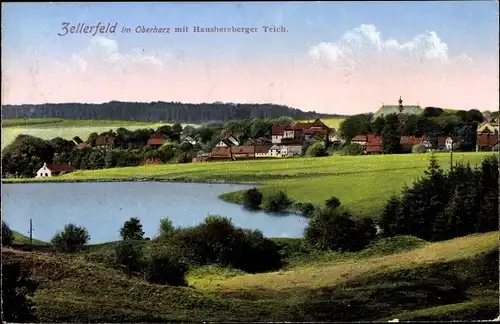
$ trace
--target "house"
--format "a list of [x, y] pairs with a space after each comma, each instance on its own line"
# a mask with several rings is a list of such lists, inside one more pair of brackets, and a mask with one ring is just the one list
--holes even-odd
[[216, 146], [212, 148], [211, 153], [212, 158], [217, 159], [232, 159], [231, 148], [230, 146]]
[[432, 144], [430, 140], [427, 136], [422, 136], [422, 140], [421, 143], [425, 148], [430, 149], [431, 149], [433, 145]]
[[457, 136], [442, 136], [438, 137], [438, 148], [441, 149], [449, 150], [458, 148], [458, 147], [460, 143], [460, 138]]
[[192, 161], [193, 163], [202, 162], [206, 162], [210, 161], [211, 157], [212, 156], [203, 155], [201, 156], [193, 157]]
[[488, 133], [487, 134], [483, 133], [484, 134], [477, 135], [476, 144], [476, 151], [495, 151], [499, 149], [499, 135]]
[[382, 153], [382, 140], [380, 136], [373, 134], [366, 134], [367, 140], [365, 148], [365, 153], [368, 154], [378, 154]]
[[403, 101], [400, 96], [398, 101], [399, 105], [383, 105], [375, 112], [373, 116], [373, 121], [379, 117], [383, 117], [391, 114], [395, 114], [403, 120], [405, 116], [412, 115], [418, 115], [422, 114], [424, 110], [418, 105], [403, 105]]
[[332, 130], [318, 118], [311, 123], [296, 123], [294, 126], [296, 131], [301, 131], [306, 135], [319, 134], [327, 138], [330, 133], [332, 133]]
[[267, 157], [271, 156], [270, 148], [273, 146], [269, 144], [256, 144], [255, 147], [254, 152], [255, 150], [255, 156], [256, 158], [261, 157]]
[[277, 144], [281, 143], [281, 141], [284, 135], [285, 131], [285, 129], [289, 126], [287, 125], [273, 125], [272, 128], [272, 135], [271, 140], [272, 144]]
[[96, 138], [95, 143], [96, 147], [107, 148], [112, 148], [114, 144], [115, 140], [115, 137], [110, 135], [101, 135]]
[[156, 149], [162, 146], [168, 139], [167, 137], [161, 134], [155, 134], [151, 135], [147, 143], [147, 146], [151, 147]]
[[411, 152], [411, 151], [413, 147], [414, 146], [422, 143], [422, 139], [421, 137], [409, 136], [401, 136], [400, 139], [400, 148], [402, 152]]
[[236, 146], [236, 145], [230, 147], [230, 151], [232, 155], [233, 158], [250, 158], [255, 157], [255, 146], [251, 145], [247, 146]]
[[299, 139], [283, 139], [281, 145], [280, 152], [281, 156], [291, 156], [298, 155], [302, 154], [303, 148], [303, 142]]
[[269, 149], [269, 156], [276, 157], [281, 156], [281, 146], [277, 144], [273, 144]]
[[43, 177], [51, 177], [71, 172], [75, 170], [75, 168], [68, 164], [48, 164], [44, 163], [44, 164], [37, 172], [36, 178]]
[[234, 145], [233, 142], [230, 141], [226, 139], [222, 139], [214, 146], [217, 147], [230, 147]]
[[198, 141], [191, 136], [187, 136], [182, 140], [181, 144], [182, 143], [186, 142], [189, 143], [194, 146], [194, 145], [198, 143]]
[[355, 144], [359, 144], [363, 146], [366, 146], [368, 140], [366, 135], [357, 135], [353, 138], [352, 138], [350, 142]]
[[489, 122], [484, 122], [478, 125], [477, 132], [477, 134], [489, 133], [494, 134], [499, 134], [499, 125], [498, 121], [493, 121]]

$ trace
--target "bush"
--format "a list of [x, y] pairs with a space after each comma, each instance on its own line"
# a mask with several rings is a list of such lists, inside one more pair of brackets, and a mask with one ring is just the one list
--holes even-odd
[[332, 197], [326, 200], [325, 205], [327, 208], [331, 208], [333, 209], [338, 208], [341, 204], [340, 200], [337, 198], [333, 196]]
[[187, 284], [185, 277], [188, 270], [187, 264], [177, 259], [170, 253], [165, 250], [154, 253], [148, 261], [146, 261], [144, 272], [145, 277], [149, 282], [159, 284], [165, 284], [173, 286], [186, 286]]
[[74, 252], [80, 250], [90, 240], [90, 236], [86, 228], [77, 226], [70, 223], [65, 226], [63, 231], [58, 233], [52, 238], [51, 242], [57, 251], [64, 252]]
[[36, 284], [23, 272], [20, 263], [4, 263], [4, 259], [2, 257], [2, 314], [2, 320], [6, 322], [15, 323], [30, 322], [35, 321], [32, 310], [32, 302], [26, 297], [33, 294], [36, 288]]
[[426, 153], [427, 151], [427, 147], [425, 145], [421, 144], [418, 144], [413, 146], [411, 152], [414, 153]]
[[2, 245], [4, 246], [8, 246], [12, 244], [14, 240], [14, 236], [12, 231], [8, 225], [7, 224], [7, 223], [2, 220]]
[[376, 229], [373, 223], [370, 219], [361, 219], [363, 220], [354, 219], [348, 212], [335, 209], [325, 208], [314, 215], [305, 231], [304, 236], [307, 242], [317, 248], [323, 250], [352, 251], [358, 250], [364, 248], [375, 237]]
[[246, 191], [245, 192], [243, 198], [243, 204], [245, 208], [251, 209], [255, 210], [259, 208], [262, 202], [263, 196], [261, 192], [257, 189], [253, 188]]
[[351, 155], [360, 155], [364, 154], [363, 146], [357, 143], [352, 143], [345, 146], [340, 150], [339, 154], [344, 156]]
[[171, 238], [170, 243], [178, 245], [190, 262], [202, 265], [215, 263], [224, 266], [228, 266], [250, 272], [264, 271], [277, 268], [281, 263], [281, 256], [277, 245], [272, 241], [264, 237], [261, 232], [241, 229], [234, 226], [231, 220], [218, 216], [208, 216], [203, 223], [197, 226], [180, 230]]
[[159, 235], [158, 238], [161, 239], [167, 239], [173, 235], [175, 233], [176, 229], [173, 224], [173, 223], [170, 219], [166, 218], [162, 218], [160, 221]]
[[120, 234], [123, 240], [142, 240], [144, 235], [144, 231], [142, 229], [142, 224], [140, 224], [140, 220], [136, 217], [132, 217], [124, 223], [124, 224], [120, 231]]
[[143, 253], [142, 246], [140, 242], [136, 242], [129, 240], [118, 242], [118, 244], [115, 247], [115, 256], [116, 264], [121, 266], [131, 275], [135, 272], [139, 272], [141, 269], [141, 265], [143, 257]]
[[302, 215], [306, 217], [310, 217], [314, 214], [315, 208], [313, 204], [309, 203], [301, 203], [299, 202], [295, 204], [294, 209], [298, 211]]
[[285, 211], [292, 205], [293, 201], [287, 197], [287, 196], [284, 192], [280, 191], [267, 197], [264, 202], [264, 209], [265, 209], [271, 212], [281, 212]]
[[322, 157], [327, 155], [324, 144], [321, 142], [319, 141], [312, 144], [307, 148], [306, 152], [306, 156], [311, 157]]

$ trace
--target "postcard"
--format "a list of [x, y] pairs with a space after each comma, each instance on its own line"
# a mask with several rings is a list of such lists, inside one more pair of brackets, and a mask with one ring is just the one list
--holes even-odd
[[491, 1], [434, 2], [349, 2], [306, 1], [296, 2], [6, 3], [2, 5], [2, 186], [2, 317], [7, 322], [86, 322], [121, 323], [186, 321], [313, 322], [499, 320], [499, 73], [498, 3]]

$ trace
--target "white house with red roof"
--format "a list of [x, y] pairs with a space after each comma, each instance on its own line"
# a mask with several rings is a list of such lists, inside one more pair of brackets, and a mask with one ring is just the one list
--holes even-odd
[[50, 164], [44, 163], [44, 164], [37, 172], [36, 178], [45, 177], [51, 177], [59, 175], [66, 173], [72, 172], [76, 169], [74, 167], [68, 164]]

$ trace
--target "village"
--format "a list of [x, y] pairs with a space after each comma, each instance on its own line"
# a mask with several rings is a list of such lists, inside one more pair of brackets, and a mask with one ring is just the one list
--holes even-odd
[[[358, 134], [351, 138], [347, 138], [337, 130], [326, 125], [319, 117], [312, 121], [273, 125], [269, 137], [246, 138], [240, 133], [226, 128], [216, 137], [218, 142], [212, 147], [206, 147], [201, 151], [202, 143], [197, 136], [184, 136], [178, 133], [174, 141], [176, 146], [190, 152], [189, 162], [204, 162], [227, 161], [270, 158], [283, 158], [304, 156], [308, 147], [314, 143], [319, 142], [326, 148], [334, 146], [341, 147], [350, 144], [358, 144], [362, 154], [383, 154], [383, 136], [372, 133]], [[457, 150], [461, 144], [461, 138], [457, 136], [439, 136], [433, 140], [427, 135], [417, 136], [396, 136], [397, 144], [399, 153], [411, 153], [414, 146], [420, 146], [423, 151], [448, 151]], [[499, 149], [499, 118], [484, 119], [477, 127], [475, 151], [494, 151]], [[417, 105], [403, 106], [401, 97], [396, 105], [384, 105], [373, 114], [372, 120], [389, 115], [395, 115], [398, 119], [400, 125], [404, 125], [411, 115], [419, 115], [423, 113], [423, 109]], [[111, 131], [96, 136], [92, 141], [84, 141], [78, 136], [74, 137], [72, 142], [77, 150], [92, 148], [104, 153], [117, 147], [117, 136]], [[144, 148], [153, 152], [157, 151], [165, 144], [174, 139], [157, 131], [152, 131], [143, 141], [125, 143], [127, 147]], [[74, 171], [75, 167], [70, 164], [45, 163], [37, 172], [35, 177], [46, 177], [58, 175]], [[139, 164], [157, 164], [162, 162], [154, 153]], [[336, 154], [332, 150], [328, 154]], [[183, 127], [179, 126], [180, 132]]]

